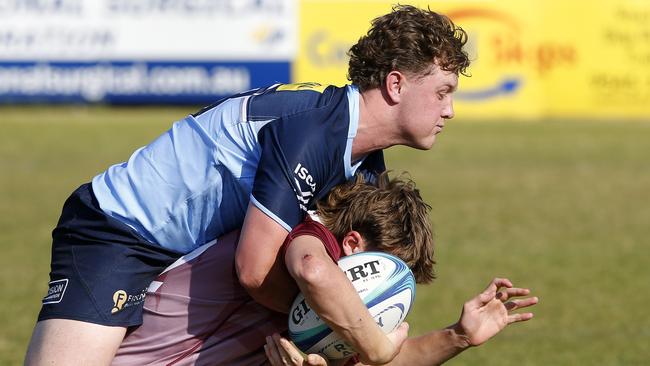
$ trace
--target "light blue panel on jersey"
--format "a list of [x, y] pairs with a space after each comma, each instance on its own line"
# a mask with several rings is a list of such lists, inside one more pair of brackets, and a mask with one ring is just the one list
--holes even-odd
[[279, 83], [290, 82], [290, 63], [286, 61], [201, 62], [181, 61], [148, 61], [38, 62], [34, 61], [14, 62], [0, 62], [0, 103], [4, 104], [45, 102], [50, 103], [65, 103], [96, 102], [115, 104], [207, 104], [219, 98], [254, 88]]
[[172, 128], [149, 144], [133, 153], [127, 162], [114, 165], [93, 179], [93, 189], [102, 209], [108, 214], [129, 225], [149, 241], [179, 252], [186, 253], [205, 242], [241, 226], [247, 206], [260, 153], [256, 139], [257, 130], [265, 124], [241, 123], [241, 107], [247, 97], [233, 97], [195, 117], [190, 116], [173, 124]]

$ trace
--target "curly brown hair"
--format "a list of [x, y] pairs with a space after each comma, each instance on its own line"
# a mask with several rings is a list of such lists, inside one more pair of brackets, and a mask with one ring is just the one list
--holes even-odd
[[386, 252], [402, 259], [412, 269], [417, 283], [430, 283], [435, 277], [432, 267], [435, 263], [433, 256], [434, 250], [432, 230], [428, 214], [431, 208], [422, 199], [413, 181], [400, 177], [390, 180], [386, 172], [379, 176], [376, 185], [367, 184], [361, 175], [357, 175], [354, 181], [340, 185], [334, 188], [325, 199], [317, 203], [318, 216], [322, 222], [334, 235], [340, 243], [348, 232], [354, 230], [360, 233], [367, 245], [367, 249]]
[[462, 49], [467, 41], [467, 34], [463, 29], [456, 25], [447, 17], [427, 9], [421, 9], [408, 5], [396, 5], [390, 13], [374, 19], [370, 31], [348, 50], [349, 59], [348, 79], [363, 91], [381, 86], [389, 72], [396, 70], [422, 77], [432, 73], [434, 63], [443, 70], [466, 75], [465, 71], [470, 63], [467, 53]]

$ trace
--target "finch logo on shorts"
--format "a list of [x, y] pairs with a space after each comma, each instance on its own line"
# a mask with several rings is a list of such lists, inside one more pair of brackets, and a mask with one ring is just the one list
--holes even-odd
[[124, 290], [120, 290], [116, 291], [113, 295], [113, 306], [111, 310], [111, 314], [115, 314], [123, 310], [132, 306], [137, 306], [143, 304], [145, 300], [146, 296], [146, 288], [134, 294], [129, 294]]
[[114, 305], [111, 311], [112, 315], [122, 310], [125, 302], [126, 302], [127, 298], [127, 293], [123, 290], [119, 290], [114, 293], [113, 298]]
[[68, 279], [60, 279], [62, 280], [57, 280], [49, 282], [49, 286], [47, 294], [42, 301], [42, 305], [49, 304], [59, 303], [62, 299], [65, 293], [68, 283]]

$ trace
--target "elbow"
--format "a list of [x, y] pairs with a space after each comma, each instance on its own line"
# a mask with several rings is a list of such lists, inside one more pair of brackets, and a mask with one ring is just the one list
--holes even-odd
[[331, 262], [327, 262], [321, 258], [311, 255], [305, 255], [299, 262], [292, 274], [297, 283], [301, 285], [301, 289], [306, 290], [312, 289], [318, 287], [326, 286], [331, 278], [328, 273], [332, 264]]
[[254, 292], [262, 287], [264, 280], [264, 276], [261, 275], [248, 266], [243, 266], [237, 263], [236, 267], [238, 279], [241, 286], [248, 292]]
[[240, 285], [248, 292], [255, 292], [255, 291], [260, 289], [263, 281], [258, 277], [254, 275], [240, 275], [239, 280]]

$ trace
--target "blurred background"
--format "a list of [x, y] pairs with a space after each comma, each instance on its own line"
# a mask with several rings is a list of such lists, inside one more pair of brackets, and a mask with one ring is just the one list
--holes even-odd
[[[414, 312], [409, 316], [413, 335], [449, 325], [457, 319], [463, 302], [475, 295], [495, 276], [506, 276], [541, 298], [532, 322], [512, 326], [484, 346], [463, 353], [449, 364], [528, 365], [559, 364], [637, 365], [650, 364], [650, 290], [650, 2], [640, 0], [560, 1], [490, 1], [404, 1], [448, 15], [470, 35], [467, 50], [473, 60], [469, 77], [462, 77], [455, 98], [456, 115], [431, 152], [392, 147], [387, 154], [388, 166], [396, 172], [409, 171], [431, 206], [437, 246], [438, 278], [432, 285], [419, 288]], [[66, 198], [76, 187], [114, 163], [125, 161], [134, 149], [151, 141], [176, 121], [225, 95], [274, 83], [314, 81], [340, 85], [346, 84], [347, 51], [370, 26], [370, 20], [391, 10], [392, 1], [240, 0], [14, 0], [0, 2], [0, 247], [5, 250], [0, 259], [0, 324], [0, 365], [20, 365], [48, 282], [51, 232]]]

